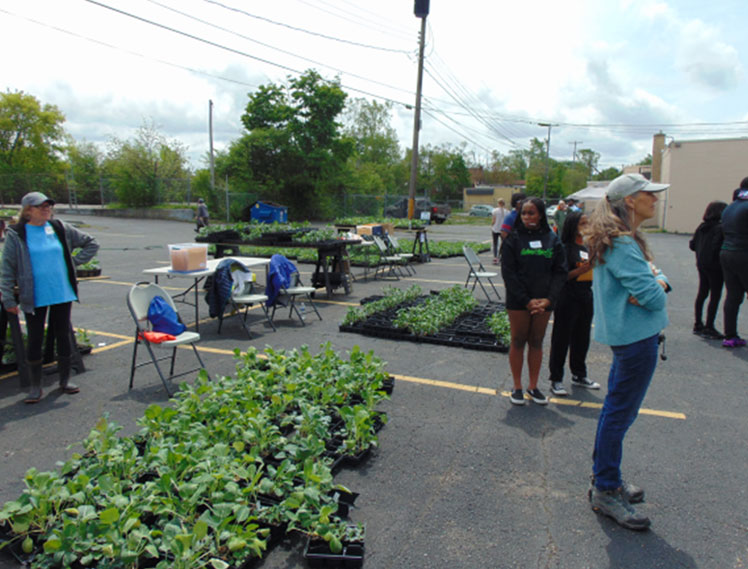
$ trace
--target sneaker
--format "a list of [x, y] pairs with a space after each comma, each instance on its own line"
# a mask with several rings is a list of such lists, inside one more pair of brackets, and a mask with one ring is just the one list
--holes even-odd
[[533, 401], [537, 404], [542, 405], [548, 405], [548, 400], [546, 397], [538, 388], [533, 389], [527, 390], [527, 393]]
[[600, 384], [585, 377], [579, 376], [572, 376], [571, 381], [572, 385], [589, 389], [596, 390], [600, 389]]
[[700, 335], [704, 329], [704, 325], [702, 323], [698, 322], [694, 324], [692, 331], [692, 333], [696, 335]]
[[[637, 486], [626, 481], [622, 481], [621, 490], [625, 499], [627, 500], [629, 504], [636, 504], [644, 501], [644, 490]], [[590, 476], [590, 486], [588, 492], [588, 500], [592, 500], [592, 494], [595, 488], [594, 476]]]
[[516, 389], [511, 392], [510, 399], [511, 403], [515, 405], [525, 405], [525, 401], [524, 394], [522, 389]]
[[564, 387], [562, 382], [552, 381], [550, 390], [552, 394], [560, 396], [564, 396], [569, 395], [567, 391]]
[[746, 341], [738, 336], [734, 336], [736, 337], [727, 338], [723, 340], [722, 345], [723, 347], [732, 348], [744, 346], [746, 345]]
[[723, 339], [726, 337], [718, 331], [712, 327], [704, 327], [700, 333], [701, 336], [708, 339]]
[[648, 529], [651, 523], [648, 517], [637, 513], [635, 509], [626, 498], [621, 488], [609, 491], [604, 491], [594, 487], [591, 492], [590, 498], [590, 502], [592, 510], [599, 514], [608, 516], [624, 528], [634, 530], [643, 530]]

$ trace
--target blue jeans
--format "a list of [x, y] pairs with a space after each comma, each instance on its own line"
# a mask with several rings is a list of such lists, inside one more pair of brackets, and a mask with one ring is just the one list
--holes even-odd
[[627, 345], [612, 347], [613, 357], [608, 380], [608, 390], [598, 422], [593, 458], [593, 470], [596, 487], [601, 490], [612, 490], [620, 487], [622, 483], [620, 468], [624, 436], [636, 418], [653, 376], [657, 361], [658, 334], [649, 338]]

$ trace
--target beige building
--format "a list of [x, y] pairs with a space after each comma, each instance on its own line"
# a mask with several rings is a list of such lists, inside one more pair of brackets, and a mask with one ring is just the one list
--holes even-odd
[[507, 209], [509, 208], [512, 194], [523, 189], [519, 187], [502, 186], [478, 185], [470, 188], [463, 188], [463, 207], [464, 211], [468, 211], [473, 205], [482, 204], [489, 205], [495, 208], [499, 198], [504, 198]]
[[674, 140], [665, 146], [665, 134], [654, 135], [653, 148], [652, 181], [671, 184], [660, 201], [655, 225], [671, 232], [692, 233], [701, 221], [705, 209], [709, 202], [719, 200], [730, 203], [733, 191], [748, 174], [748, 138], [682, 141]]

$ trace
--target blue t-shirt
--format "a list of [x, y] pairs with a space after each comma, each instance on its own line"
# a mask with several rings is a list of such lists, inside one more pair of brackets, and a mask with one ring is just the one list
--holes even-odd
[[36, 226], [26, 223], [26, 240], [30, 255], [34, 282], [34, 307], [48, 306], [77, 300], [69, 279], [62, 246], [51, 224], [47, 222], [44, 226]]
[[506, 215], [502, 224], [501, 230], [509, 233], [513, 230], [513, 226], [517, 216], [517, 211], [518, 210], [514, 209]]

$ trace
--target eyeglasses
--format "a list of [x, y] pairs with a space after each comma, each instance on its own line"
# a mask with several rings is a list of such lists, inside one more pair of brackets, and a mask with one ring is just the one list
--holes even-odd
[[45, 203], [35, 206], [31, 206], [40, 209], [51, 209], [53, 206], [54, 205], [48, 202], [45, 202]]

